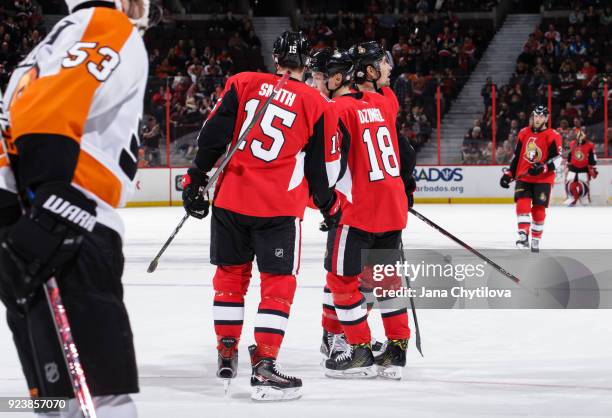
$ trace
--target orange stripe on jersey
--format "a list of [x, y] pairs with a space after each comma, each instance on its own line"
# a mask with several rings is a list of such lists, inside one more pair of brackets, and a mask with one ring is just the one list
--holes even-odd
[[[67, 54], [62, 67], [57, 74], [29, 80], [21, 91], [17, 90], [11, 101], [10, 107], [12, 135], [16, 141], [22, 136], [28, 134], [53, 134], [67, 136], [79, 142], [82, 135], [95, 93], [103, 81], [99, 80], [100, 76], [95, 77], [96, 70], [103, 69], [104, 62], [109, 60], [108, 54], [104, 54], [104, 46], [119, 53], [134, 28], [124, 14], [116, 10], [105, 8], [95, 8], [82, 38], [71, 49], [76, 48], [89, 55], [79, 64], [65, 65], [79, 62], [78, 56]], [[76, 45], [79, 42], [86, 45], [82, 46]]]
[[106, 167], [85, 151], [81, 150], [79, 156], [73, 180], [76, 184], [94, 194], [113, 207], [119, 206], [122, 186], [120, 180]]

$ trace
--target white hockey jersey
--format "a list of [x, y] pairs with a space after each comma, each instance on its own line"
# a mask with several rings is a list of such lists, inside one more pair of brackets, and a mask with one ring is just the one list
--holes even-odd
[[10, 191], [8, 192], [16, 193], [15, 179], [9, 165], [7, 150], [5, 148], [5, 142], [3, 138], [8, 131], [8, 118], [4, 110], [2, 90], [0, 92], [0, 136], [2, 136], [0, 143], [0, 189]]
[[[123, 206], [134, 191], [134, 179], [136, 174], [139, 142], [138, 133], [148, 72], [148, 59], [143, 40], [125, 14], [112, 8], [92, 7], [79, 10], [59, 21], [46, 37], [15, 69], [9, 82], [4, 101], [10, 127], [6, 135], [8, 151], [19, 159], [16, 141], [38, 134], [72, 139], [80, 146], [71, 184], [97, 202], [97, 221], [123, 234], [123, 223], [114, 208]], [[1, 174], [0, 187], [15, 188], [8, 175]], [[0, 168], [4, 159], [0, 158]]]

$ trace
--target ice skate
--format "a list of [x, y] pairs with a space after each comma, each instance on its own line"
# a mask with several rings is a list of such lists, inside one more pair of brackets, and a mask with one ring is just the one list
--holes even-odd
[[264, 402], [293, 400], [301, 397], [301, 391], [302, 383], [301, 379], [291, 376], [286, 375], [279, 371], [278, 365], [275, 359], [260, 357], [257, 354], [257, 350], [256, 345], [251, 345], [249, 351], [251, 356], [252, 368], [251, 384], [252, 388], [251, 399]]
[[327, 377], [348, 379], [354, 379], [371, 378], [376, 377], [377, 373], [373, 355], [370, 343], [349, 345], [349, 349], [345, 352], [333, 358], [327, 360], [325, 364], [326, 371], [325, 374]]
[[378, 376], [389, 379], [400, 380], [402, 377], [402, 370], [406, 363], [406, 352], [408, 343], [408, 339], [402, 339], [398, 340], [388, 340], [384, 343], [384, 347], [380, 355], [375, 357], [375, 362], [377, 366], [377, 370]]
[[529, 247], [529, 238], [527, 234], [523, 231], [519, 231], [518, 234], [519, 239], [516, 242], [516, 244], [517, 248], [522, 249], [528, 249]]
[[344, 334], [336, 334], [328, 332], [324, 330], [320, 350], [321, 353], [324, 358], [322, 362], [322, 366], [325, 366], [325, 360], [332, 358], [348, 350], [349, 346], [347, 342]]
[[539, 243], [540, 239], [538, 238], [532, 238], [531, 241], [531, 252], [534, 253], [539, 253]]
[[224, 392], [226, 396], [228, 395], [231, 381], [237, 374], [238, 360], [238, 341], [232, 337], [222, 337], [219, 343], [218, 352], [218, 364], [217, 377], [223, 380], [224, 388]]

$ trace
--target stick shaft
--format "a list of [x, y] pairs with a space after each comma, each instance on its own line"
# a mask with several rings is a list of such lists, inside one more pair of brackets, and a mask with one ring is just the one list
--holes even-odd
[[499, 272], [517, 284], [521, 281], [515, 276], [510, 273], [493, 261], [463, 241], [444, 229], [412, 208], [408, 211], [424, 222], [466, 249], [490, 265], [494, 268]]
[[82, 366], [80, 360], [78, 351], [72, 335], [70, 325], [56, 279], [52, 276], [44, 286], [45, 295], [52, 315], [53, 322], [69, 375], [70, 380], [75, 396], [79, 403], [82, 412], [85, 418], [96, 418], [95, 408]]

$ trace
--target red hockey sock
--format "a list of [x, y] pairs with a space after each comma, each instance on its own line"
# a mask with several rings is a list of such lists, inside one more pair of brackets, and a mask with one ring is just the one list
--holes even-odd
[[367, 307], [368, 315], [372, 309], [374, 304], [373, 300], [373, 294], [372, 294], [375, 283], [373, 279], [373, 266], [365, 265], [362, 272], [359, 276], [360, 290], [362, 294], [366, 297], [367, 301], [366, 307]]
[[[407, 309], [402, 301], [396, 297], [379, 297], [377, 298], [380, 309], [383, 325], [385, 330], [385, 334], [388, 339], [408, 339], [410, 336], [410, 329], [408, 323], [408, 318]], [[377, 282], [376, 286], [381, 288], [376, 293], [380, 295], [380, 291], [400, 290], [403, 285], [401, 277], [394, 274], [393, 275], [384, 277], [381, 281]]]
[[329, 272], [327, 274], [327, 284], [332, 292], [335, 309], [347, 339], [350, 344], [368, 343], [371, 341], [371, 335], [367, 320], [367, 309], [363, 306], [365, 299], [359, 290], [359, 283], [358, 276], [342, 276]]
[[257, 345], [257, 355], [261, 357], [276, 358], [278, 354], [285, 332], [296, 287], [296, 277], [293, 275], [281, 275], [261, 272], [261, 299], [255, 321], [255, 328], [254, 332]]
[[213, 314], [214, 324], [218, 345], [222, 337], [232, 337], [240, 340], [244, 317], [244, 296], [246, 293], [250, 282], [252, 263], [245, 263], [247, 264], [232, 266], [218, 266], [213, 281], [213, 285], [215, 292], [213, 307]]
[[545, 207], [540, 205], [536, 205], [531, 209], [532, 217], [532, 221], [531, 228], [532, 236], [535, 238], [541, 238], [543, 233], [544, 223], [546, 215], [546, 211]]
[[526, 197], [520, 198], [516, 201], [516, 209], [518, 225], [518, 230], [525, 232], [528, 236], [531, 222], [530, 211], [531, 213], [531, 199]]
[[338, 318], [336, 312], [333, 302], [333, 298], [330, 289], [325, 285], [323, 296], [322, 326], [325, 331], [335, 334], [339, 334], [343, 332], [342, 327]]

